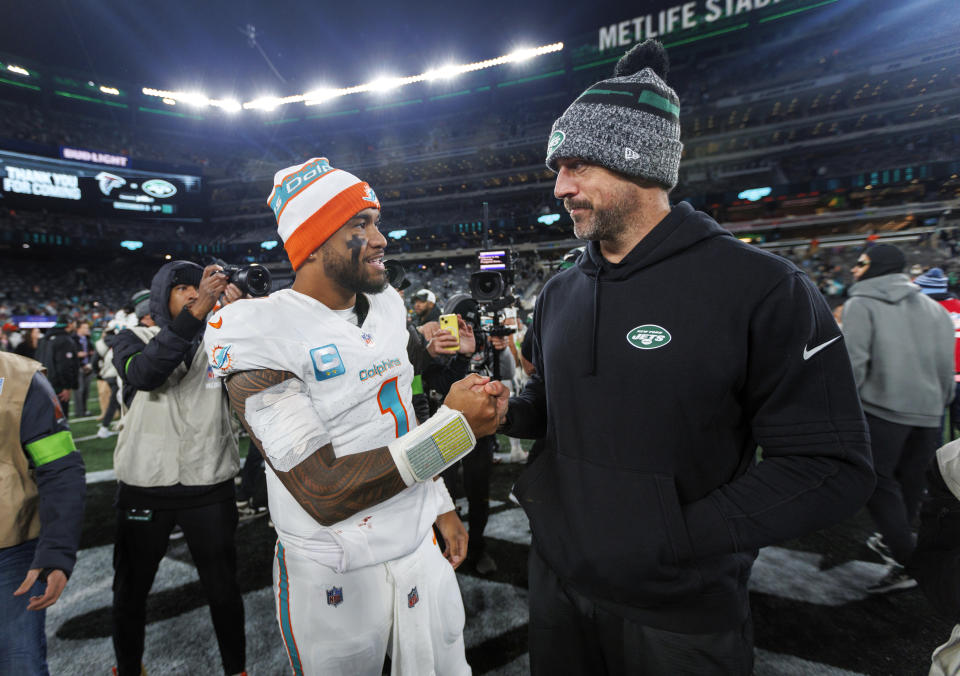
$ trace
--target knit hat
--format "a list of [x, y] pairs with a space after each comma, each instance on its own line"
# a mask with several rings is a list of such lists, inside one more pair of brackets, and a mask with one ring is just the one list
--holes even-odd
[[380, 202], [370, 186], [350, 173], [333, 168], [326, 158], [313, 158], [301, 164], [285, 168], [275, 174], [274, 185], [267, 202], [277, 218], [279, 234], [292, 265], [295, 270], [336, 231], [360, 211], [371, 207], [380, 209]]
[[888, 274], [901, 273], [906, 265], [906, 259], [902, 251], [894, 245], [888, 244], [877, 244], [872, 246], [865, 251], [870, 260], [870, 264], [864, 274], [860, 277], [860, 281]]
[[628, 176], [648, 180], [672, 189], [678, 183], [678, 170], [683, 146], [680, 140], [679, 99], [664, 80], [670, 67], [666, 53], [659, 41], [648, 39], [627, 52], [617, 63], [613, 78], [596, 83], [577, 98], [554, 124], [548, 142], [546, 164], [554, 172], [558, 171], [558, 160], [562, 158], [578, 158]]
[[942, 294], [947, 292], [948, 282], [941, 268], [935, 267], [929, 270], [925, 273], [915, 278], [913, 282], [921, 287], [922, 291], [927, 294]]
[[150, 312], [150, 289], [141, 289], [133, 294], [131, 297], [131, 303], [134, 308], [134, 312], [138, 320], [140, 320]]

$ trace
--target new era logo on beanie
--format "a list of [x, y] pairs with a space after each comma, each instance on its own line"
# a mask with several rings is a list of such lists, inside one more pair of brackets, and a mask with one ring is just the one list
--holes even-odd
[[380, 208], [379, 200], [371, 187], [350, 173], [332, 167], [326, 158], [313, 158], [303, 163], [280, 170], [275, 175], [273, 188], [267, 201], [277, 220], [279, 234], [295, 271], [308, 256], [357, 213], [368, 208]]
[[554, 124], [548, 144], [546, 163], [555, 172], [560, 158], [578, 158], [630, 176], [653, 182], [671, 190], [676, 184], [682, 147], [680, 140], [679, 101], [675, 93], [664, 81], [670, 66], [663, 46], [655, 40], [647, 40], [632, 49], [617, 62], [613, 78], [596, 83], [577, 98]]

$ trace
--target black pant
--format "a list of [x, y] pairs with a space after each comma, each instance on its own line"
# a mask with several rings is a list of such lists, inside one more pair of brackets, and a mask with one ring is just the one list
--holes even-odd
[[464, 488], [464, 492], [468, 502], [469, 554], [474, 561], [485, 552], [485, 543], [483, 535], [489, 516], [490, 481], [495, 437], [491, 435], [479, 439], [474, 450], [462, 460]]
[[108, 404], [103, 416], [100, 420], [99, 424], [104, 427], [109, 427], [119, 407], [118, 394], [119, 389], [116, 377], [104, 379], [110, 388], [110, 392]]
[[877, 478], [876, 488], [867, 505], [869, 511], [886, 544], [897, 561], [903, 565], [908, 563], [915, 547], [915, 539], [912, 529], [912, 523], [918, 512], [923, 491], [925, 487], [925, 473], [941, 441], [940, 430], [936, 427], [916, 427], [893, 423], [868, 414], [866, 418], [870, 432], [874, 467]]
[[[133, 516], [144, 520], [132, 519], [128, 510], [118, 510], [117, 534], [114, 554], [113, 641], [119, 676], [139, 676], [144, 646], [146, 601], [160, 562], [166, 552], [170, 534], [175, 524], [181, 527], [198, 572], [201, 584], [208, 601], [225, 674], [237, 674], [245, 669], [244, 611], [240, 590], [236, 580], [236, 552], [234, 536], [238, 518], [236, 506], [233, 499], [199, 507], [175, 510], [153, 510], [148, 516], [142, 512]], [[199, 670], [209, 674], [210, 664]]]
[[256, 507], [267, 507], [267, 491], [263, 456], [252, 442], [249, 447], [245, 461], [240, 471], [241, 483], [236, 493], [238, 501], [249, 500]]
[[76, 411], [75, 415], [79, 417], [83, 417], [88, 415], [88, 400], [90, 382], [94, 377], [93, 371], [85, 372], [81, 366], [78, 378], [78, 384], [73, 393], [74, 401], [76, 405]]
[[646, 626], [613, 614], [563, 584], [531, 545], [529, 559], [529, 650], [532, 676], [562, 674], [673, 676], [691, 675], [702, 676], [748, 676], [753, 670], [753, 620], [748, 617], [741, 627], [729, 631], [704, 634], [684, 634]]
[[949, 407], [951, 428], [951, 433], [949, 438], [953, 439], [960, 435], [960, 382], [956, 383], [955, 396]]
[[[466, 496], [468, 503], [468, 519], [469, 533], [468, 556], [474, 561], [485, 552], [485, 544], [483, 535], [489, 516], [490, 476], [492, 467], [495, 437], [491, 435], [479, 439], [475, 448], [459, 463], [448, 468], [441, 475], [451, 496], [455, 500]], [[459, 473], [461, 467], [463, 478], [461, 483]]]

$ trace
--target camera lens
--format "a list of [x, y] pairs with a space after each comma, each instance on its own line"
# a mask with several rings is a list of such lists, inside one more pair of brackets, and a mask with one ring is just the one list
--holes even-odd
[[271, 277], [269, 272], [265, 267], [258, 265], [250, 265], [246, 271], [246, 285], [251, 296], [260, 297], [268, 295], [271, 287]]
[[405, 278], [405, 272], [403, 266], [399, 261], [391, 260], [386, 260], [384, 264], [387, 273], [388, 283], [395, 288], [400, 288]]
[[478, 301], [490, 301], [498, 299], [505, 295], [505, 283], [503, 277], [499, 272], [491, 271], [476, 272], [471, 275], [470, 284], [471, 295]]

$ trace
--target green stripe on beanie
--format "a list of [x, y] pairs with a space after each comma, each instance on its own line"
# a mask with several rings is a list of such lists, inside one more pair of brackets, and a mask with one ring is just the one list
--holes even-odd
[[553, 171], [558, 171], [558, 159], [575, 158], [599, 165], [625, 175], [651, 181], [671, 190], [676, 184], [683, 145], [680, 141], [679, 99], [664, 80], [669, 67], [666, 53], [662, 45], [654, 40], [646, 40], [626, 53], [615, 66], [614, 77], [594, 84], [581, 94], [554, 123], [548, 143], [546, 164]]

